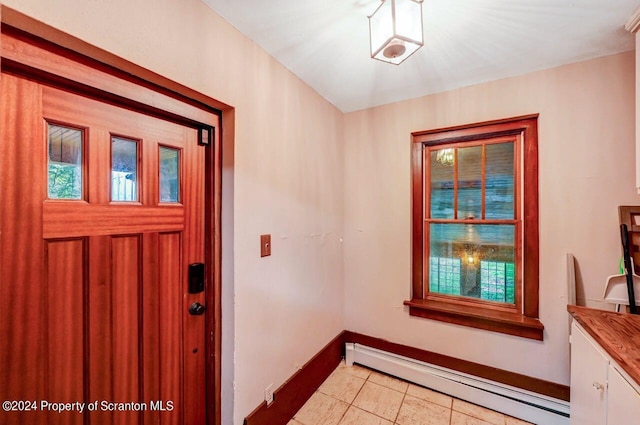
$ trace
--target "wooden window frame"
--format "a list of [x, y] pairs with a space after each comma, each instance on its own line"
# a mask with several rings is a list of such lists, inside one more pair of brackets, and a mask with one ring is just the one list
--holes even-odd
[[[409, 307], [410, 315], [533, 339], [542, 340], [544, 327], [539, 318], [539, 235], [538, 212], [538, 143], [537, 124], [538, 114], [412, 133], [412, 298], [403, 303]], [[435, 294], [429, 294], [426, 272], [428, 267], [424, 253], [428, 243], [425, 233], [427, 200], [424, 193], [427, 169], [424, 158], [425, 147], [441, 146], [454, 144], [458, 145], [505, 137], [515, 138], [518, 162], [515, 166], [514, 201], [517, 212], [516, 250], [522, 250], [517, 254], [522, 260], [516, 284], [516, 305], [501, 305], [497, 303], [469, 298]], [[478, 224], [478, 220], [459, 220], [460, 224], [468, 222]]]

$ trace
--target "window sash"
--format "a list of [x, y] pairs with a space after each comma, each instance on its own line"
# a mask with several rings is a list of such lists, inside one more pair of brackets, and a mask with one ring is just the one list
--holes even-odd
[[[511, 136], [444, 144], [423, 144], [423, 189], [422, 200], [424, 207], [424, 266], [423, 283], [425, 298], [450, 298], [452, 302], [495, 305], [495, 308], [521, 311], [522, 283], [520, 266], [522, 262], [520, 244], [522, 240], [520, 220], [520, 156], [519, 140], [518, 136]], [[514, 258], [514, 295], [509, 300], [487, 299], [482, 296], [481, 270], [479, 261], [472, 265], [465, 263], [463, 256], [467, 255], [459, 246], [456, 254], [462, 263], [461, 274], [464, 278], [465, 293], [462, 293], [462, 282], [456, 293], [447, 287], [445, 291], [438, 290], [440, 286], [431, 284], [431, 279], [437, 276], [431, 269], [434, 265], [430, 258], [439, 257], [439, 253], [431, 253], [431, 224], [450, 224], [455, 225], [466, 224], [474, 226], [491, 225], [507, 225], [514, 226], [513, 254]], [[487, 211], [491, 212], [492, 205], [487, 198], [487, 146], [494, 146], [511, 143], [513, 154], [510, 177], [513, 181], [513, 217], [509, 219], [486, 219]], [[434, 152], [445, 149], [453, 149], [453, 164], [448, 165], [453, 168], [453, 181], [445, 181], [453, 191], [453, 218], [431, 218], [434, 212], [431, 206], [433, 200], [432, 191], [435, 174], [432, 170]], [[464, 168], [458, 155], [460, 149], [466, 149], [468, 153], [470, 148], [480, 148], [479, 164], [471, 163], [471, 167], [479, 168], [480, 173], [479, 180], [476, 172], [473, 176], [475, 181], [480, 181], [480, 200], [480, 216], [470, 218], [466, 215], [459, 214], [460, 209], [458, 203], [460, 196], [461, 177], [460, 168]], [[462, 240], [464, 236], [460, 231], [460, 242], [454, 245], [465, 245], [480, 254], [488, 243], [480, 243], [472, 246]], [[465, 168], [470, 167], [468, 160]]]

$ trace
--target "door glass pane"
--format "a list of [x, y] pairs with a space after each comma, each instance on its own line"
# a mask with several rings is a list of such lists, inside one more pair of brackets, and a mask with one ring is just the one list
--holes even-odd
[[137, 178], [138, 174], [138, 161], [137, 142], [116, 137], [112, 137], [112, 144], [111, 195], [112, 201], [138, 201], [138, 182]]
[[175, 203], [179, 202], [179, 150], [165, 147], [160, 147], [160, 202], [164, 202]]
[[515, 303], [515, 284], [516, 280], [515, 259], [515, 225], [485, 225], [430, 223], [429, 279], [429, 291], [450, 295], [455, 295], [511, 304]]
[[514, 219], [514, 142], [507, 143], [491, 144], [486, 146], [486, 209], [485, 213], [487, 219]]
[[80, 130], [52, 124], [48, 124], [48, 198], [53, 199], [73, 199], [77, 200], [82, 199], [83, 177], [82, 167], [83, 143], [83, 132]]
[[450, 219], [454, 218], [454, 149], [440, 149], [431, 152], [430, 157], [431, 183], [430, 194], [430, 218], [439, 218]]
[[480, 219], [482, 210], [482, 146], [472, 146], [474, 147], [462, 148], [457, 149], [458, 169], [458, 219]]

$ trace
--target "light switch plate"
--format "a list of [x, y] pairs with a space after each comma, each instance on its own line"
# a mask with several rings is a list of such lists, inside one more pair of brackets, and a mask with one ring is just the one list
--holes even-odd
[[260, 238], [260, 247], [261, 257], [270, 256], [271, 254], [271, 237], [270, 233], [265, 235], [261, 235]]

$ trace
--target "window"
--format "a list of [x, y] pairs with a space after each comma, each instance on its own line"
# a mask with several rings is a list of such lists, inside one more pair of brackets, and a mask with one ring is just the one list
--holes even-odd
[[83, 198], [83, 131], [78, 129], [47, 123], [48, 135], [48, 199], [79, 200]]
[[111, 201], [126, 201], [133, 202], [138, 201], [138, 141], [112, 136], [111, 143], [112, 160], [111, 167]]
[[179, 160], [179, 150], [174, 148], [160, 146], [159, 150], [160, 164], [159, 166], [160, 170], [159, 186], [160, 200], [161, 203], [176, 203], [180, 202], [180, 194], [179, 175], [180, 171]]
[[413, 226], [412, 299], [405, 302], [411, 315], [541, 340], [544, 328], [538, 319], [538, 230], [537, 115], [417, 133], [413, 133], [412, 166], [412, 222]]

